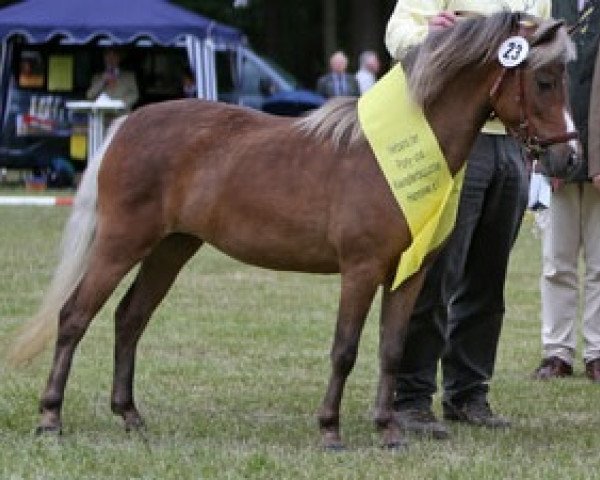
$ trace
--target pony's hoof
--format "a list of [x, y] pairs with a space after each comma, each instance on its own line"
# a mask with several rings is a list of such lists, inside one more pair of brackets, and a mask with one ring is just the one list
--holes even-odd
[[406, 441], [402, 440], [395, 440], [397, 441], [386, 442], [381, 445], [382, 449], [387, 450], [391, 452], [402, 452], [408, 450], [408, 444]]
[[336, 443], [334, 444], [324, 445], [323, 448], [325, 452], [332, 453], [337, 453], [346, 451], [346, 447], [344, 444], [340, 443]]
[[324, 450], [328, 452], [339, 452], [345, 450], [345, 446], [342, 441], [338, 429], [322, 429], [322, 445]]
[[146, 426], [144, 421], [137, 411], [130, 411], [122, 414], [123, 420], [124, 420], [125, 430], [127, 432], [144, 430]]
[[35, 436], [50, 436], [52, 435], [57, 436], [61, 436], [63, 432], [61, 426], [48, 426], [40, 425], [38, 426], [37, 426], [34, 432]]
[[125, 430], [126, 432], [139, 431], [145, 431], [146, 429], [146, 425], [143, 419], [139, 418], [138, 419], [130, 421], [126, 421], [125, 424]]

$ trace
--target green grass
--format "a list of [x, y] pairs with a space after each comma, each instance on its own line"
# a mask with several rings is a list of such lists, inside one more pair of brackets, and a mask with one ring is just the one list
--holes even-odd
[[[167, 299], [156, 313], [141, 342], [137, 362], [136, 398], [149, 426], [145, 435], [125, 434], [119, 419], [110, 414], [109, 401], [112, 366], [112, 313], [125, 288], [123, 284], [92, 325], [77, 354], [67, 390], [63, 414], [65, 434], [60, 438], [36, 438], [31, 434], [37, 420], [37, 401], [46, 379], [51, 351], [22, 370], [0, 367], [0, 479], [64, 479], [115, 478], [123, 479], [236, 478], [309, 479], [585, 479], [598, 478], [599, 387], [586, 381], [578, 362], [574, 379], [536, 383], [528, 379], [539, 360], [539, 241], [532, 236], [530, 218], [523, 228], [512, 259], [507, 288], [507, 313], [491, 395], [492, 406], [513, 419], [514, 427], [506, 433], [452, 425], [452, 441], [440, 442], [411, 438], [409, 451], [396, 454], [381, 450], [370, 419], [377, 373], [377, 301], [374, 305], [361, 344], [358, 362], [349, 380], [343, 404], [343, 431], [349, 450], [333, 455], [321, 452], [314, 413], [321, 400], [329, 370], [328, 356], [337, 304], [338, 277], [277, 273], [244, 266], [205, 247], [185, 268]], [[55, 249], [68, 208], [0, 207], [0, 355], [6, 350], [18, 325], [34, 311], [52, 272]]]

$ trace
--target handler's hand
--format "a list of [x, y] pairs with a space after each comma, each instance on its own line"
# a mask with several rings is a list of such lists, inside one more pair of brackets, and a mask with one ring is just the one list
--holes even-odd
[[428, 22], [429, 27], [430, 31], [435, 30], [444, 29], [453, 26], [456, 22], [458, 17], [451, 11], [442, 11], [437, 15], [430, 18]]
[[597, 175], [596, 175], [592, 178], [592, 182], [595, 188], [599, 190], [600, 190], [600, 174]]

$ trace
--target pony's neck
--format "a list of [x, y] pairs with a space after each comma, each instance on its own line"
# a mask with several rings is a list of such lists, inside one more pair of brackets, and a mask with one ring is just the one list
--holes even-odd
[[480, 66], [461, 72], [443, 89], [443, 93], [425, 108], [425, 115], [436, 136], [447, 161], [450, 171], [454, 174], [460, 169], [466, 160], [476, 137], [491, 113], [489, 94], [491, 86], [499, 70], [495, 67], [489, 66]]

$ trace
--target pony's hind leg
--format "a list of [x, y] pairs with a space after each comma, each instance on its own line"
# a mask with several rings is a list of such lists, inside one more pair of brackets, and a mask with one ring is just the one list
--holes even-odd
[[202, 241], [192, 236], [180, 234], [173, 234], [166, 238], [144, 259], [134, 282], [119, 304], [115, 316], [115, 360], [111, 408], [114, 413], [122, 416], [127, 430], [143, 426], [143, 421], [134, 403], [133, 385], [136, 349], [138, 342], [153, 312], [165, 296], [182, 267], [201, 245]]
[[61, 414], [64, 392], [72, 361], [72, 357], [79, 342], [84, 335], [91, 321], [123, 277], [143, 256], [144, 250], [141, 246], [136, 247], [132, 244], [97, 237], [93, 246], [88, 266], [78, 285], [60, 311], [58, 330], [53, 361], [46, 388], [40, 402], [41, 419], [36, 432], [41, 433], [49, 431], [61, 432]]
[[319, 425], [321, 430], [323, 447], [328, 450], [338, 450], [344, 448], [340, 435], [339, 413], [343, 391], [347, 378], [355, 363], [361, 334], [365, 320], [378, 286], [375, 273], [369, 268], [357, 268], [342, 274], [342, 284], [340, 302], [336, 327], [331, 353], [331, 374], [325, 396], [318, 414]]

